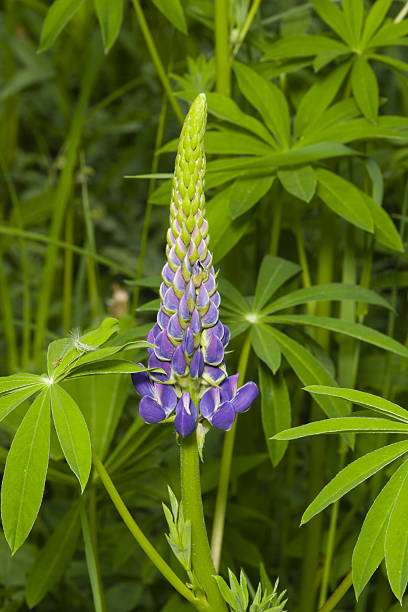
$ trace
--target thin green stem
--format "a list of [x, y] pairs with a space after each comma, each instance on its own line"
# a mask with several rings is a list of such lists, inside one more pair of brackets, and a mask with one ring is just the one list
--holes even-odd
[[231, 65], [230, 56], [229, 33], [229, 0], [214, 0], [214, 7], [215, 29], [215, 47], [216, 69], [216, 87], [217, 93], [229, 97], [231, 89]]
[[[73, 252], [67, 248], [64, 253], [64, 280], [63, 303], [63, 314], [62, 319], [64, 334], [68, 333], [71, 327], [72, 305], [73, 270]], [[65, 226], [65, 241], [70, 245], [74, 240], [74, 216], [72, 206], [66, 211]]]
[[[211, 540], [211, 551], [212, 557], [217, 574], [220, 566], [226, 511], [231, 467], [237, 423], [236, 420], [230, 431], [225, 434], [223, 449], [220, 468], [220, 473], [217, 492]], [[240, 382], [244, 383], [251, 345], [251, 331], [249, 331], [245, 339], [242, 349], [238, 366], [238, 372], [240, 376]]]
[[192, 563], [192, 570], [201, 587], [205, 591], [211, 611], [226, 611], [227, 608], [222, 598], [214, 577], [216, 573], [210, 551], [204, 517], [201, 493], [199, 459], [196, 434], [185, 437], [180, 437], [180, 453], [181, 485], [183, 505], [183, 509], [186, 519], [191, 521]]
[[233, 50], [233, 57], [237, 54], [250, 28], [255, 17], [257, 11], [262, 0], [254, 0], [250, 9], [248, 13], [244, 24], [239, 34], [238, 39], [235, 44]]
[[172, 90], [166, 73], [159, 55], [148, 25], [145, 18], [143, 11], [138, 0], [132, 0], [140, 28], [151, 56], [157, 72], [170, 103], [180, 123], [183, 124], [184, 120], [184, 115]]
[[348, 591], [352, 584], [352, 571], [350, 571], [343, 580], [333, 593], [325, 603], [319, 610], [319, 612], [331, 612]]
[[106, 612], [106, 604], [99, 564], [97, 552], [89, 518], [86, 512], [84, 505], [82, 503], [80, 510], [80, 514], [81, 524], [84, 541], [86, 559], [93, 597], [95, 612]]
[[394, 23], [398, 23], [402, 22], [402, 21], [408, 13], [408, 0], [407, 0], [404, 6], [395, 18], [394, 21]]
[[174, 572], [148, 540], [129, 512], [98, 456], [93, 454], [93, 463], [96, 470], [106, 491], [111, 499], [120, 516], [139, 545], [155, 566], [175, 589], [188, 601], [196, 606], [197, 601], [193, 594], [185, 585]]
[[[65, 163], [56, 192], [51, 225], [49, 236], [53, 241], [58, 240], [62, 229], [66, 210], [71, 194], [74, 178], [74, 174], [80, 142], [85, 121], [87, 107], [92, 91], [97, 72], [101, 64], [101, 54], [96, 46], [92, 41], [86, 68], [84, 72], [79, 97], [76, 109], [72, 119], [66, 144], [66, 152]], [[57, 264], [58, 249], [54, 242], [49, 242], [47, 248], [38, 305], [37, 328], [34, 344], [35, 359], [39, 362], [43, 347], [44, 339]]]
[[[148, 196], [144, 217], [137, 272], [137, 278], [142, 277], [145, 256], [147, 248], [151, 216], [153, 205], [150, 197], [154, 189], [156, 183], [155, 179], [151, 179], [149, 183]], [[159, 149], [162, 143], [164, 130], [165, 121], [167, 110], [167, 99], [163, 98], [158, 124], [155, 143], [155, 152]], [[136, 309], [138, 305], [140, 290], [140, 286], [135, 286], [133, 298], [133, 307]], [[151, 169], [151, 173], [154, 174], [158, 171], [159, 155], [154, 154]]]
[[7, 352], [7, 363], [9, 372], [14, 373], [19, 369], [18, 360], [17, 337], [14, 323], [12, 302], [8, 285], [4, 270], [3, 261], [3, 255], [0, 251], [0, 300], [4, 326], [4, 334], [6, 342]]
[[281, 227], [283, 204], [283, 200], [280, 198], [275, 201], [273, 209], [273, 220], [272, 224], [270, 242], [270, 246], [269, 251], [270, 255], [276, 256], [278, 252], [279, 244], [279, 240], [281, 232]]

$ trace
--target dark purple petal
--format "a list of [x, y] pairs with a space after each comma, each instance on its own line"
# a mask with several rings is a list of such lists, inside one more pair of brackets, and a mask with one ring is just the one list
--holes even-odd
[[174, 346], [169, 338], [166, 329], [157, 336], [155, 344], [158, 346], [154, 350], [155, 355], [159, 359], [170, 360], [174, 352]]
[[180, 323], [178, 313], [176, 313], [170, 318], [169, 323], [167, 329], [169, 337], [173, 339], [174, 340], [181, 340], [183, 335], [183, 330]]
[[181, 346], [186, 355], [190, 356], [193, 354], [194, 348], [194, 338], [190, 327], [187, 327], [184, 333]]
[[[155, 344], [155, 338], [153, 328], [149, 331], [149, 332], [147, 336], [147, 341], [151, 343], [151, 344]], [[147, 349], [150, 355], [154, 352], [152, 348], [149, 348]]]
[[230, 340], [231, 335], [230, 330], [226, 325], [223, 326], [224, 330], [224, 333], [222, 339], [223, 346], [226, 347]]
[[[153, 396], [154, 390], [153, 385], [147, 372], [136, 372], [131, 374], [131, 378], [134, 386], [135, 386], [137, 392], [141, 395], [148, 395]], [[139, 363], [139, 365], [144, 367], [142, 363]]]
[[179, 435], [184, 436], [190, 435], [195, 429], [197, 416], [197, 412], [189, 393], [183, 393], [182, 396], [178, 402], [176, 409], [175, 428]]
[[219, 384], [225, 379], [226, 375], [225, 370], [220, 367], [216, 367], [209, 365], [205, 365], [204, 370], [202, 376], [204, 380], [210, 384]]
[[207, 291], [204, 286], [205, 285], [201, 285], [199, 291], [197, 299], [197, 307], [199, 310], [203, 310], [208, 308], [209, 303], [209, 299], [210, 299]]
[[161, 329], [157, 322], [155, 324], [152, 329], [154, 337], [155, 339], [157, 336], [161, 331]]
[[201, 332], [202, 326], [201, 319], [197, 309], [194, 309], [194, 310], [191, 317], [191, 330], [193, 334], [193, 336], [195, 336]]
[[204, 327], [210, 327], [214, 326], [218, 319], [219, 314], [218, 310], [212, 301], [210, 301], [210, 304], [208, 309], [204, 316], [203, 315], [202, 322]]
[[257, 396], [259, 392], [257, 385], [251, 381], [242, 386], [238, 391], [235, 397], [232, 401], [234, 408], [236, 412], [243, 412], [247, 410], [250, 406]]
[[166, 315], [162, 309], [160, 307], [160, 309], [157, 316], [157, 320], [158, 324], [162, 330], [167, 328], [170, 318]]
[[179, 311], [178, 309], [179, 315], [181, 320], [186, 323], [189, 321], [190, 317], [190, 313], [185, 295], [183, 294], [179, 302]]
[[233, 404], [230, 402], [225, 402], [221, 404], [213, 415], [211, 421], [212, 425], [219, 429], [224, 430], [229, 430], [232, 426], [234, 422], [235, 418], [235, 412]]
[[205, 392], [200, 401], [199, 407], [199, 411], [204, 418], [210, 420], [213, 414], [218, 406], [220, 402], [220, 393], [218, 388], [212, 387]]
[[213, 334], [210, 342], [204, 353], [204, 359], [207, 364], [214, 365], [219, 365], [223, 361], [224, 355], [224, 348], [221, 341]]
[[166, 415], [164, 410], [153, 398], [148, 396], [144, 396], [141, 400], [139, 406], [139, 412], [141, 417], [145, 422], [150, 424], [157, 423], [165, 419]]
[[175, 275], [168, 263], [166, 263], [162, 271], [162, 277], [165, 282], [168, 286], [172, 284]]
[[166, 385], [158, 383], [155, 383], [154, 388], [155, 398], [159, 404], [165, 411], [166, 417], [175, 409], [177, 402], [177, 396], [172, 385]]
[[182, 273], [180, 268], [178, 268], [174, 276], [174, 278], [173, 285], [176, 293], [180, 298], [183, 293], [184, 293], [185, 289], [185, 284]]
[[194, 355], [193, 356], [190, 366], [190, 374], [192, 378], [197, 378], [201, 377], [204, 367], [204, 358], [201, 349], [197, 349]]
[[167, 381], [170, 376], [170, 363], [167, 361], [163, 361], [157, 358], [155, 354], [150, 356], [148, 363], [149, 368], [161, 368], [165, 370], [166, 374], [156, 373], [150, 373], [150, 377], [156, 380], [161, 381]]
[[236, 397], [239, 374], [235, 374], [225, 379], [221, 385], [221, 402], [229, 401]]
[[166, 291], [163, 302], [165, 302], [163, 304], [165, 308], [168, 312], [173, 313], [177, 312], [179, 304], [179, 301], [177, 297], [173, 288], [174, 287], [169, 287]]
[[173, 371], [180, 376], [184, 375], [186, 368], [186, 362], [184, 353], [181, 345], [178, 346], [174, 352], [171, 363]]

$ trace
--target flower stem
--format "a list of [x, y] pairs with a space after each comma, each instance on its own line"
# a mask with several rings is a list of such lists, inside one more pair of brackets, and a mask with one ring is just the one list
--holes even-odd
[[147, 46], [161, 82], [176, 116], [182, 125], [185, 117], [184, 116], [177, 100], [175, 97], [170, 85], [168, 78], [159, 55], [153, 38], [146, 20], [142, 9], [138, 0], [132, 0], [138, 21]]
[[181, 483], [183, 506], [186, 519], [191, 521], [192, 545], [192, 569], [200, 585], [206, 593], [211, 611], [226, 611], [226, 606], [221, 596], [216, 582], [213, 577], [216, 573], [211, 556], [208, 540], [204, 517], [201, 494], [199, 460], [196, 436], [193, 434], [186, 437], [180, 437], [180, 453]]
[[318, 612], [331, 612], [335, 608], [338, 603], [343, 597], [352, 585], [352, 571], [350, 570], [343, 580], [326, 602], [319, 610]]
[[231, 79], [231, 67], [230, 58], [229, 35], [229, 0], [215, 0], [214, 7], [215, 29], [215, 46], [216, 68], [216, 88], [218, 94], [230, 97]]
[[[220, 564], [223, 538], [226, 510], [230, 475], [237, 421], [236, 420], [230, 431], [225, 434], [224, 443], [221, 461], [220, 473], [214, 514], [214, 518], [211, 541], [211, 552], [216, 572], [218, 573]], [[248, 361], [251, 345], [251, 330], [247, 334], [242, 350], [238, 367], [238, 372], [240, 376], [240, 383], [244, 382]]]
[[187, 600], [195, 606], [197, 601], [193, 594], [178, 577], [157, 551], [152, 545], [143, 533], [131, 515], [119, 494], [98, 456], [94, 454], [93, 459], [94, 466], [99, 475], [100, 479], [113, 503], [125, 524], [142, 549], [156, 567], [174, 588]]

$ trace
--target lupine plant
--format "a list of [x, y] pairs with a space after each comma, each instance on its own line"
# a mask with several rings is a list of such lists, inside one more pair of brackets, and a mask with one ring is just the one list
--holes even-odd
[[4, 0], [0, 7], [0, 465], [2, 480], [0, 551], [0, 612], [74, 610], [103, 612], [221, 610], [260, 612], [392, 612], [407, 609], [407, 337], [408, 95], [407, 74], [408, 2], [399, 0]]

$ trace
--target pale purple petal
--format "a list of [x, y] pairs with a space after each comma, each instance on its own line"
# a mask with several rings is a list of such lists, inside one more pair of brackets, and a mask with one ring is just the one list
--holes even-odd
[[175, 291], [178, 296], [180, 296], [184, 293], [185, 289], [185, 284], [182, 273], [180, 268], [178, 268], [174, 276], [174, 280], [173, 283]]
[[171, 363], [173, 371], [180, 376], [184, 375], [186, 368], [186, 363], [185, 356], [181, 345], [176, 348], [174, 352]]
[[175, 275], [168, 263], [166, 263], [162, 271], [162, 277], [165, 282], [168, 286], [172, 284]]
[[157, 316], [157, 322], [160, 327], [162, 330], [167, 328], [170, 318], [166, 315], [162, 309], [160, 307], [160, 309]]
[[194, 348], [194, 338], [190, 327], [187, 327], [184, 333], [181, 346], [186, 355], [190, 356], [193, 354]]
[[180, 260], [177, 254], [174, 246], [169, 250], [168, 255], [168, 259], [170, 266], [174, 271], [180, 264]]
[[165, 282], [162, 282], [160, 286], [159, 292], [162, 302], [164, 301], [165, 295], [168, 289], [168, 288]]
[[225, 379], [221, 385], [221, 402], [229, 401], [236, 397], [239, 374], [235, 374]]
[[192, 378], [199, 378], [202, 374], [204, 367], [204, 360], [203, 355], [201, 349], [197, 349], [194, 355], [193, 356], [190, 366], [190, 374]]
[[190, 317], [190, 313], [186, 298], [184, 294], [183, 294], [179, 302], [179, 308], [178, 310], [180, 319], [184, 322], [186, 323], [189, 321]]
[[213, 274], [210, 274], [207, 280], [203, 283], [209, 295], [212, 295], [214, 292], [216, 288], [216, 283], [215, 278]]
[[[154, 389], [148, 373], [146, 372], [136, 372], [131, 374], [131, 378], [134, 386], [135, 386], [137, 392], [141, 395], [148, 395], [153, 396]], [[142, 363], [137, 364], [143, 367], [145, 366]]]
[[197, 307], [199, 310], [208, 308], [209, 300], [210, 299], [207, 291], [204, 286], [205, 285], [201, 285], [199, 291], [197, 299]]
[[167, 289], [164, 297], [163, 304], [165, 308], [169, 313], [173, 313], [177, 312], [179, 304], [179, 301], [177, 297], [173, 288], [174, 287], [171, 287]]
[[219, 384], [225, 379], [226, 375], [225, 371], [222, 368], [209, 365], [205, 365], [202, 376], [204, 380], [210, 384]]
[[200, 333], [202, 328], [201, 319], [197, 309], [194, 309], [191, 319], [191, 330], [194, 336]]
[[168, 332], [169, 337], [173, 339], [174, 340], [181, 340], [183, 335], [183, 330], [180, 323], [178, 313], [176, 313], [170, 318], [167, 330]]
[[213, 334], [209, 344], [206, 349], [204, 355], [204, 359], [207, 364], [212, 365], [219, 365], [223, 361], [224, 355], [224, 348], [221, 341]]
[[170, 364], [168, 361], [164, 361], [159, 359], [154, 354], [150, 356], [148, 363], [149, 368], [162, 368], [167, 373], [163, 374], [150, 372], [150, 377], [156, 380], [161, 381], [167, 381], [170, 376]]
[[230, 330], [225, 324], [224, 327], [224, 333], [222, 339], [223, 346], [226, 347], [230, 340], [231, 336]]
[[255, 383], [251, 381], [242, 386], [238, 391], [235, 397], [232, 401], [234, 408], [236, 412], [243, 412], [247, 410], [250, 406], [257, 396], [259, 392], [258, 387]]
[[179, 435], [184, 437], [190, 435], [195, 429], [197, 417], [197, 412], [189, 393], [183, 393], [182, 396], [178, 402], [176, 409], [175, 428]]
[[166, 330], [165, 330], [158, 334], [155, 343], [158, 347], [154, 349], [155, 356], [159, 359], [170, 360], [174, 352], [174, 346], [169, 338]]
[[222, 340], [224, 333], [224, 327], [221, 321], [217, 321], [217, 322], [213, 327], [208, 330], [209, 331], [213, 332], [220, 340]]
[[220, 295], [218, 291], [216, 291], [211, 298], [212, 303], [214, 304], [217, 309], [219, 308], [221, 300]]
[[190, 311], [192, 311], [194, 307], [196, 300], [196, 291], [192, 280], [190, 280], [187, 285], [185, 293], [186, 298]]
[[220, 393], [218, 388], [212, 387], [205, 392], [200, 401], [199, 407], [199, 411], [204, 418], [210, 420], [213, 414], [218, 406], [220, 402]]
[[208, 309], [202, 319], [202, 323], [204, 327], [210, 327], [214, 326], [218, 319], [219, 314], [218, 310], [212, 301], [210, 301], [210, 304]]
[[139, 406], [139, 412], [142, 419], [147, 423], [153, 424], [161, 421], [165, 419], [166, 417], [165, 411], [163, 409], [153, 398], [148, 396], [144, 396], [141, 400]]
[[166, 385], [158, 383], [155, 383], [154, 388], [155, 394], [155, 398], [159, 404], [163, 409], [165, 411], [166, 417], [175, 409], [177, 402], [177, 396], [172, 386], [173, 385]]
[[224, 430], [229, 430], [232, 426], [234, 422], [235, 418], [235, 412], [233, 404], [230, 402], [224, 402], [219, 406], [217, 410], [212, 416], [211, 422], [213, 426], [219, 429]]

